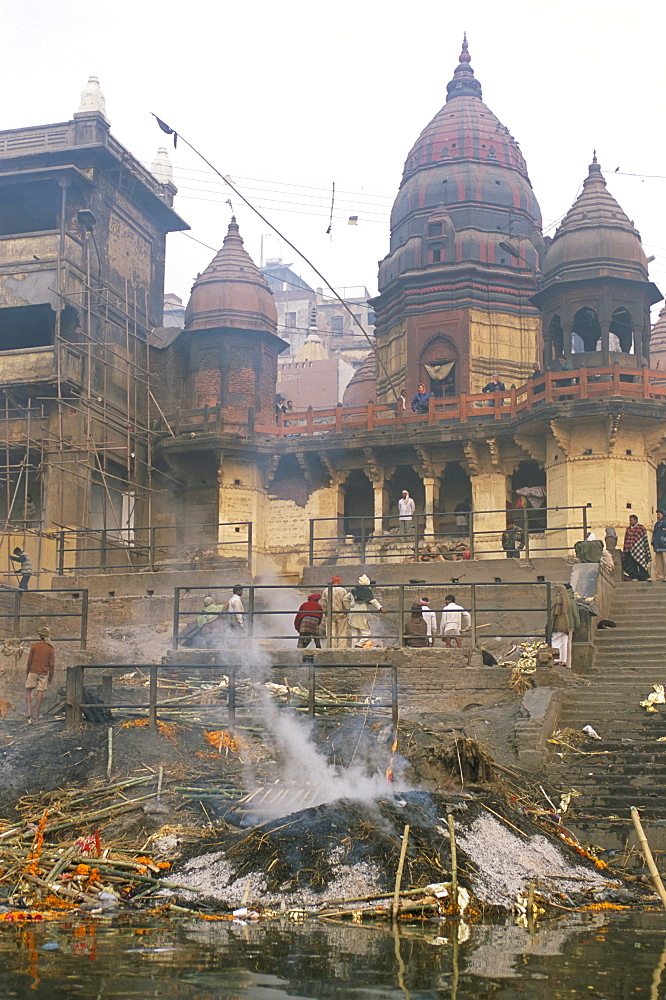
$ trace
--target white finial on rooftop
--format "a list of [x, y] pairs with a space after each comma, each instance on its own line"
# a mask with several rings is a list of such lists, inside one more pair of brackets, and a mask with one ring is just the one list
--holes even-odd
[[160, 183], [165, 184], [169, 183], [173, 184], [173, 169], [166, 147], [160, 147], [151, 166], [151, 172]]
[[79, 113], [84, 113], [99, 112], [108, 121], [106, 117], [104, 93], [101, 90], [98, 77], [95, 75], [90, 75], [87, 84], [81, 94], [81, 101], [79, 109]]

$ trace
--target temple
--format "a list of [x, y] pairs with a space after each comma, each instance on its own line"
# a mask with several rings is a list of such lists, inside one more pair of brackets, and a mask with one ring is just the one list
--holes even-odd
[[[527, 535], [526, 556], [550, 557], [569, 551], [582, 529], [623, 528], [631, 510], [647, 523], [654, 517], [666, 455], [666, 382], [651, 361], [650, 309], [662, 296], [651, 280], [639, 233], [608, 190], [595, 153], [579, 196], [551, 239], [542, 236], [540, 211], [518, 143], [484, 102], [465, 39], [443, 106], [409, 150], [391, 216], [390, 246], [379, 266], [379, 294], [373, 301], [376, 344], [337, 402], [275, 412], [279, 355], [289, 346], [279, 335], [271, 282], [249, 256], [234, 217], [220, 249], [192, 287], [183, 328], [161, 325], [165, 234], [187, 227], [172, 209], [176, 190], [167, 152], [161, 148], [149, 173], [112, 137], [98, 80], [91, 78], [72, 121], [0, 133], [0, 386], [8, 445], [0, 459], [0, 496], [10, 544], [36, 535], [42, 581], [85, 568], [80, 539], [87, 533], [110, 533], [131, 568], [155, 568], [144, 539], [169, 531], [179, 543], [213, 548], [236, 543], [251, 530], [253, 569], [270, 568], [285, 580], [298, 580], [308, 562], [368, 565], [465, 551], [476, 562], [505, 556], [501, 540], [509, 517], [521, 516]], [[308, 340], [282, 378], [319, 377], [338, 386], [337, 361], [327, 357], [312, 319]], [[411, 541], [398, 535], [397, 500], [406, 488], [415, 500], [418, 524]], [[66, 532], [77, 542], [71, 555], [54, 552], [54, 532]], [[421, 382], [430, 396], [424, 413], [412, 412], [410, 400]], [[485, 392], [497, 373], [503, 388]]]

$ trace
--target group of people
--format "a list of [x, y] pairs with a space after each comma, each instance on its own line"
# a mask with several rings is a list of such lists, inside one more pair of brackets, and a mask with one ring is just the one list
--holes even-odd
[[180, 644], [197, 648], [217, 648], [227, 639], [235, 634], [240, 635], [245, 628], [245, 611], [242, 599], [244, 589], [240, 584], [233, 587], [232, 594], [228, 601], [217, 602], [208, 594], [203, 599], [203, 606], [195, 621], [186, 627], [180, 635]]
[[[423, 597], [418, 601], [414, 602], [411, 607], [411, 616], [404, 626], [403, 633], [403, 645], [414, 648], [422, 648], [433, 646], [438, 632], [437, 613], [431, 609], [429, 597]], [[456, 603], [455, 594], [446, 595], [439, 625], [439, 632], [446, 647], [450, 649], [453, 641], [458, 648], [462, 648], [462, 632], [471, 628], [471, 616], [462, 606]]]
[[[638, 516], [631, 514], [629, 520], [629, 525], [625, 532], [622, 557], [623, 575], [626, 580], [646, 581], [650, 579], [652, 558], [647, 530], [639, 521]], [[659, 582], [666, 582], [666, 518], [663, 510], [659, 509], [656, 513], [656, 519], [652, 530], [651, 543], [654, 554], [654, 579]]]
[[[357, 585], [348, 590], [343, 586], [340, 576], [332, 577], [330, 590], [331, 608], [331, 633], [329, 639], [329, 648], [348, 648], [350, 640], [355, 648], [369, 648], [373, 646], [372, 632], [368, 615], [372, 612], [387, 613], [374, 595], [370, 580], [364, 573], [358, 579]], [[299, 634], [298, 648], [306, 648], [312, 640], [316, 648], [321, 648], [321, 639], [325, 632], [323, 620], [328, 611], [328, 593], [322, 594], [316, 592], [309, 595], [308, 600], [301, 605], [294, 619], [294, 627]]]
[[[342, 584], [340, 577], [334, 576], [331, 581], [330, 595], [331, 603], [329, 648], [348, 648], [350, 640], [354, 648], [369, 648], [374, 646], [369, 617], [369, 613], [387, 613], [375, 596], [369, 579], [365, 574], [359, 577], [357, 585], [348, 590]], [[298, 634], [298, 648], [305, 648], [313, 641], [316, 648], [321, 648], [321, 640], [325, 635], [325, 620], [328, 610], [328, 593], [313, 592], [299, 608], [294, 620], [294, 627]], [[411, 605], [411, 615], [403, 627], [402, 642], [406, 647], [422, 648], [434, 645], [438, 630], [437, 613], [431, 609], [429, 598], [424, 597]], [[457, 603], [453, 594], [448, 594], [439, 623], [439, 634], [448, 649], [454, 641], [459, 648], [462, 644], [461, 634], [471, 626], [470, 614]]]

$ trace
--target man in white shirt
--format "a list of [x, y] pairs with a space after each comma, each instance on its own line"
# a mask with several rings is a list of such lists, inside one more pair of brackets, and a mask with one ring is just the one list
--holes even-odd
[[233, 587], [233, 592], [228, 604], [228, 611], [229, 613], [227, 617], [228, 625], [231, 630], [244, 629], [245, 625], [244, 618], [244, 607], [241, 599], [243, 592], [243, 587], [239, 585]]
[[446, 604], [443, 609], [440, 624], [442, 638], [447, 648], [451, 648], [451, 642], [454, 638], [458, 648], [462, 648], [461, 631], [470, 627], [471, 623], [471, 618], [468, 612], [456, 603], [455, 596], [450, 594], [445, 597]]
[[430, 605], [429, 598], [423, 596], [420, 600], [422, 608], [422, 616], [426, 623], [427, 629], [428, 646], [432, 646], [434, 644], [434, 640], [437, 630], [437, 613], [431, 610]]
[[407, 490], [403, 490], [401, 498], [398, 501], [399, 525], [399, 532], [400, 536], [404, 536], [411, 528], [412, 519], [415, 512], [415, 505], [414, 501], [410, 496]]

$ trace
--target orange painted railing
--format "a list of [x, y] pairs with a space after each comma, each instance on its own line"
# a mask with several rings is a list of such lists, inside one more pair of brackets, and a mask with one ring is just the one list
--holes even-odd
[[279, 415], [277, 422], [269, 425], [255, 424], [255, 432], [281, 438], [299, 435], [315, 435], [335, 433], [351, 430], [371, 431], [375, 429], [438, 423], [451, 420], [463, 423], [470, 421], [511, 418], [547, 403], [584, 399], [590, 400], [614, 397], [655, 400], [666, 402], [666, 372], [614, 365], [606, 368], [579, 368], [566, 372], [546, 372], [518, 387], [491, 394], [461, 394], [457, 397], [431, 398], [428, 413], [422, 414], [400, 409], [394, 404], [369, 403], [366, 407], [346, 407], [341, 404], [329, 409], [309, 409]]

